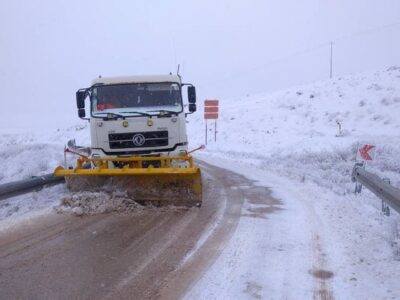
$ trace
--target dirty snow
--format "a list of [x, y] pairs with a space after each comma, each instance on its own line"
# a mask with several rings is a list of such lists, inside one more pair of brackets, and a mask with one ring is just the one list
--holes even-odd
[[81, 192], [67, 193], [63, 196], [62, 196], [60, 205], [55, 208], [57, 212], [71, 212], [77, 216], [101, 214], [105, 213], [114, 212], [124, 213], [133, 212], [139, 212], [143, 207], [128, 197], [126, 193], [115, 192], [110, 194], [102, 191], [100, 192]]

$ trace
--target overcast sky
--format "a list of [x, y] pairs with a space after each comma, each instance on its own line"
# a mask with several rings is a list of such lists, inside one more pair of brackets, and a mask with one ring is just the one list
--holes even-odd
[[61, 127], [78, 121], [75, 106], [75, 90], [89, 86], [92, 79], [99, 76], [154, 74], [165, 74], [176, 71], [177, 63], [181, 64], [183, 80], [197, 85], [198, 101], [207, 98], [219, 98], [223, 102], [262, 92], [268, 92], [329, 77], [329, 42], [334, 40], [334, 76], [370, 70], [384, 69], [392, 65], [400, 65], [400, 0], [332, 0], [218, 1], [214, 0], [190, 1], [169, 0], [165, 1], [56, 1], [0, 0], [0, 75], [2, 116], [0, 120], [0, 129], [4, 131], [18, 127]]

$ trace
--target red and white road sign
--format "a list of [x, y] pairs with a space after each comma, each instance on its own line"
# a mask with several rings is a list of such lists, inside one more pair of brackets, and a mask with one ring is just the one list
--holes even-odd
[[217, 120], [219, 115], [217, 114], [219, 113], [205, 113], [204, 115], [204, 119], [212, 119]]
[[363, 145], [358, 151], [360, 155], [363, 160], [373, 160], [374, 155], [375, 151], [375, 145], [365, 144], [367, 145]]
[[218, 106], [219, 104], [219, 100], [205, 100], [204, 105], [207, 106]]
[[219, 110], [218, 106], [205, 106], [204, 108], [204, 112], [207, 113], [218, 113]]
[[204, 103], [204, 119], [208, 120], [209, 119], [214, 119], [214, 120], [218, 119], [219, 105], [219, 100], [205, 100]]

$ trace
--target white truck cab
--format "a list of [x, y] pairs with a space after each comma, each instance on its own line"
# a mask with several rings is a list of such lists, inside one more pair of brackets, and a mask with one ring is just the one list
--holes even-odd
[[[195, 87], [191, 84], [183, 84], [179, 75], [161, 75], [157, 76], [139, 76], [104, 78], [100, 77], [94, 80], [91, 87], [78, 90], [76, 94], [79, 118], [89, 120], [91, 133], [91, 157], [126, 156], [176, 156], [186, 154], [188, 143], [186, 129], [186, 115], [196, 111], [196, 94]], [[182, 89], [184, 85], [188, 85], [188, 112], [185, 111], [182, 95]], [[86, 97], [90, 102], [90, 117], [86, 117], [85, 104]]]

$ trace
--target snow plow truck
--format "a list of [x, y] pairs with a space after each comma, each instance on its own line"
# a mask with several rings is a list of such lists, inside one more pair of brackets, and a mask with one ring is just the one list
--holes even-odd
[[[90, 122], [91, 147], [77, 147], [74, 141], [69, 141], [65, 150], [65, 157], [68, 152], [78, 156], [75, 166], [60, 166], [55, 169], [54, 176], [65, 176], [67, 187], [72, 191], [123, 191], [132, 199], [139, 202], [155, 201], [159, 204], [165, 203], [189, 206], [202, 206], [202, 189], [201, 172], [188, 151], [188, 143], [186, 129], [186, 117], [196, 111], [196, 90], [192, 84], [182, 83], [180, 75], [162, 75], [160, 76], [139, 76], [104, 78], [100, 77], [94, 80], [89, 88], [79, 89], [76, 93], [76, 101], [79, 117]], [[182, 90], [187, 85], [188, 104], [184, 106]], [[91, 105], [85, 107], [85, 103]]]

